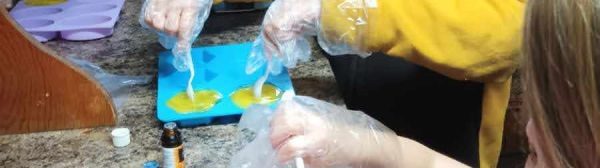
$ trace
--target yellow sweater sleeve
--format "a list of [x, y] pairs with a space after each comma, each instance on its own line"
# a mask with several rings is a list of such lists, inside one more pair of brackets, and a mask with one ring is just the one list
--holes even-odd
[[[378, 0], [362, 13], [355, 10], [340, 8], [346, 0], [327, 0], [322, 3], [323, 7], [321, 19], [321, 28], [329, 38], [337, 38], [333, 36], [343, 36], [347, 43], [364, 43], [362, 44], [349, 44], [353, 46], [361, 46], [368, 50], [376, 52], [383, 52], [389, 55], [401, 57], [457, 80], [471, 80], [483, 82], [499, 82], [507, 80], [516, 68], [519, 61], [520, 32], [523, 19], [524, 7], [522, 0]], [[346, 21], [349, 15], [355, 18], [366, 18], [367, 25], [362, 27]], [[376, 0], [364, 0], [372, 2]]]

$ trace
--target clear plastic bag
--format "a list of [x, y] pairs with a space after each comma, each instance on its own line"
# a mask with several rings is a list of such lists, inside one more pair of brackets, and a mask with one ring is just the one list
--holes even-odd
[[12, 8], [13, 4], [14, 4], [13, 1], [14, 0], [0, 0], [0, 6], [4, 8], [8, 8], [6, 9]]
[[264, 66], [266, 67], [263, 77], [254, 84], [254, 95], [258, 97], [260, 96], [262, 86], [269, 74], [278, 75], [284, 67], [291, 68], [295, 67], [299, 62], [305, 62], [310, 59], [312, 47], [308, 39], [317, 36], [318, 44], [327, 52], [332, 55], [355, 54], [365, 57], [371, 54], [367, 49], [365, 40], [363, 38], [368, 32], [368, 9], [376, 9], [376, 0], [338, 0], [334, 1], [312, 0], [277, 0], [272, 3], [265, 15], [262, 26], [262, 31], [255, 41], [246, 65], [246, 73], [250, 74]]
[[401, 162], [400, 152], [400, 143], [396, 134], [388, 128], [360, 111], [353, 111], [309, 97], [297, 96], [283, 102], [275, 111], [265, 106], [252, 106], [244, 113], [238, 126], [241, 129], [255, 133], [255, 138], [244, 146], [231, 160], [229, 168], [280, 168], [295, 167], [299, 165], [309, 167], [375, 167], [395, 165]]
[[[195, 73], [191, 50], [192, 45], [201, 31], [208, 16], [213, 0], [145, 0], [144, 4], [141, 11], [139, 22], [145, 28], [154, 30], [159, 36], [159, 43], [168, 49], [171, 49], [174, 56], [172, 64], [178, 71], [190, 71], [190, 76], [187, 83], [186, 93], [193, 102], [194, 98], [194, 90], [192, 86], [192, 82], [195, 76]], [[151, 28], [146, 22], [152, 23], [155, 28]], [[168, 36], [166, 33], [172, 33]]]
[[97, 80], [110, 95], [116, 108], [119, 109], [123, 106], [129, 96], [130, 90], [133, 85], [139, 85], [148, 84], [152, 80], [152, 76], [147, 75], [145, 76], [128, 76], [116, 75], [107, 73], [99, 67], [89, 61], [78, 59], [72, 56], [68, 56], [68, 60], [79, 67]]
[[377, 10], [377, 0], [339, 0], [337, 1], [323, 1], [318, 25], [319, 29], [317, 36], [319, 45], [328, 53], [331, 55], [336, 55], [355, 54], [364, 58], [372, 54], [368, 49], [367, 46], [368, 41], [364, 38], [369, 33], [369, 20], [372, 20], [374, 16], [369, 16], [369, 10]]
[[320, 8], [320, 0], [277, 0], [272, 3], [264, 17], [261, 33], [254, 42], [254, 45], [249, 58], [246, 70], [247, 73], [252, 73], [261, 67], [268, 64], [271, 66], [270, 73], [277, 74], [281, 72], [282, 66], [290, 68], [295, 66], [300, 61], [306, 61], [310, 58], [311, 46], [307, 39], [316, 34], [316, 25]]
[[365, 37], [368, 33], [369, 16], [367, 11], [377, 9], [377, 0], [337, 0], [333, 1], [313, 0], [277, 0], [272, 3], [265, 16], [261, 33], [254, 42], [254, 46], [249, 57], [246, 69], [246, 73], [251, 74], [261, 67], [267, 65], [271, 66], [270, 73], [275, 74], [280, 73], [283, 66], [289, 68], [293, 68], [300, 62], [304, 62], [309, 60], [311, 53], [311, 46], [308, 39], [317, 36], [318, 44], [327, 52], [332, 55], [356, 54], [365, 57], [369, 56], [371, 53], [367, 48]]
[[[212, 0], [145, 0], [141, 12], [139, 20], [140, 24], [145, 28], [155, 31], [158, 35], [160, 44], [167, 49], [171, 49], [174, 56], [173, 66], [179, 71], [187, 71], [193, 64], [191, 58], [191, 53], [190, 53], [192, 45], [201, 31], [207, 18], [208, 18], [210, 9], [212, 5]], [[184, 31], [183, 30], [176, 36], [166, 34], [163, 30], [156, 30], [147, 24], [146, 23], [146, 17], [152, 17], [156, 15], [160, 16], [167, 15], [169, 10], [177, 10], [177, 8], [193, 8], [194, 12], [193, 17], [189, 17], [187, 21], [182, 15], [180, 22], [187, 22], [190, 27]], [[159, 1], [165, 1], [163, 5], [160, 4]]]
[[[265, 106], [260, 106], [252, 106], [248, 108], [240, 120], [238, 126], [241, 132], [250, 132], [255, 136], [252, 141], [244, 145], [246, 146], [237, 153], [230, 162], [230, 168], [274, 168], [282, 165], [277, 163], [275, 151], [272, 148], [269, 139], [269, 129], [270, 118], [272, 114], [272, 110]], [[246, 139], [240, 139], [240, 141], [246, 141]]]

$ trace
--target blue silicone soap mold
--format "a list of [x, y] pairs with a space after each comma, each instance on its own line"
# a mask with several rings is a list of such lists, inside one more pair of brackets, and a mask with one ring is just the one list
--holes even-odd
[[[179, 126], [186, 127], [208, 124], [215, 122], [222, 123], [228, 123], [237, 121], [244, 110], [236, 106], [231, 100], [230, 95], [235, 91], [243, 87], [252, 86], [257, 79], [264, 73], [264, 67], [252, 74], [248, 75], [245, 72], [246, 60], [251, 49], [252, 43], [237, 44], [195, 48], [192, 49], [193, 60], [196, 73], [193, 84], [194, 90], [217, 90], [222, 95], [222, 99], [210, 110], [203, 112], [194, 112], [186, 114], [178, 114], [165, 103], [174, 96], [179, 93], [185, 92], [189, 75], [189, 71], [185, 72], [179, 72], [172, 66], [173, 56], [169, 51], [160, 53], [159, 60], [158, 89], [157, 108], [157, 118], [163, 122], [177, 122]], [[277, 87], [282, 93], [282, 97], [294, 95], [291, 79], [287, 71], [283, 71], [280, 75], [270, 75], [267, 82]], [[270, 105], [272, 107], [280, 102], [276, 102]]]

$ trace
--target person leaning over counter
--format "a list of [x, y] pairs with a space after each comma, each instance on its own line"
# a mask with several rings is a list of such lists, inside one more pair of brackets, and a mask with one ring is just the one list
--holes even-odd
[[[600, 67], [596, 66], [600, 61], [600, 53], [596, 47], [600, 44], [599, 32], [600, 17], [600, 0], [528, 0], [525, 20], [522, 53], [525, 58], [522, 73], [524, 88], [524, 111], [530, 115], [526, 130], [530, 149], [525, 168], [567, 167], [590, 168], [600, 167], [600, 83]], [[375, 120], [360, 112], [347, 110], [329, 103], [306, 97], [295, 97], [279, 106], [271, 123], [270, 141], [277, 151], [277, 158], [284, 163], [293, 158], [302, 157], [310, 167], [332, 167], [340, 165], [355, 167], [467, 167], [461, 163], [405, 137], [395, 135]]]
[[[436, 139], [418, 139], [423, 143], [451, 157], [475, 167], [496, 167], [500, 152], [505, 113], [507, 109], [512, 74], [520, 63], [519, 50], [524, 8], [524, 2], [519, 0], [489, 0], [479, 1], [437, 0], [379, 0], [375, 1], [329, 0], [281, 0], [273, 3], [267, 12], [263, 26], [263, 31], [258, 40], [263, 43], [267, 59], [274, 59], [288, 67], [293, 67], [298, 60], [307, 60], [301, 51], [308, 50], [303, 44], [307, 37], [316, 36], [321, 47], [330, 55], [355, 54], [365, 56], [373, 52], [380, 52], [390, 56], [399, 57], [459, 81], [470, 81], [483, 83], [481, 98], [471, 107], [480, 107], [475, 113], [450, 106], [444, 101], [457, 102], [456, 98], [449, 96], [445, 100], [425, 102], [418, 103], [429, 106], [438, 106], [439, 111], [403, 111], [401, 102], [394, 104], [378, 104], [382, 106], [398, 107], [395, 112], [409, 114], [403, 116], [419, 116], [412, 118], [398, 118], [393, 116], [402, 114], [389, 114], [383, 117], [376, 111], [364, 111], [403, 136], [413, 138], [417, 134], [424, 137], [436, 137]], [[420, 127], [432, 127], [426, 132], [410, 131], [422, 129], [415, 126], [393, 127], [401, 121], [409, 121], [413, 123], [422, 123]], [[444, 120], [457, 120], [453, 122], [444, 122]]]

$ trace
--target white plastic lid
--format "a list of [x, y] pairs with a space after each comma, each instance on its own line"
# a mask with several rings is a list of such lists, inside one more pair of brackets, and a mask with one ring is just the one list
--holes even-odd
[[127, 146], [130, 142], [130, 132], [128, 128], [115, 128], [117, 129], [113, 129], [113, 130], [111, 133], [113, 144], [114, 146], [119, 147], [123, 147]]

